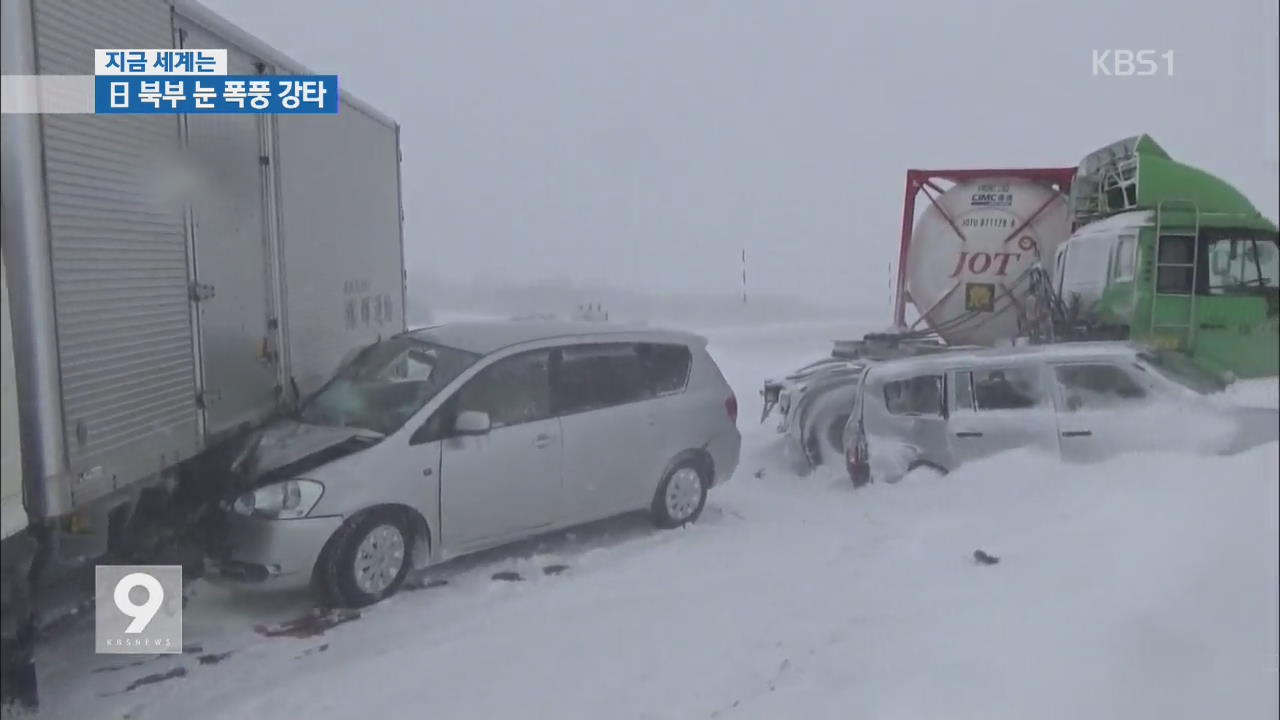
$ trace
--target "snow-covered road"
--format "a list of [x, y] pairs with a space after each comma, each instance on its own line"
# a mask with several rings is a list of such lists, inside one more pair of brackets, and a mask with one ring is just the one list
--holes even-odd
[[[739, 395], [745, 454], [737, 477], [715, 492], [700, 523], [662, 533], [631, 517], [455, 563], [427, 575], [441, 584], [407, 592], [310, 638], [260, 633], [308, 610], [305, 597], [242, 597], [199, 583], [185, 612], [187, 654], [140, 658], [93, 655], [91, 625], [59, 634], [41, 648], [42, 688], [50, 718], [276, 718], [389, 720], [395, 718], [869, 718], [1263, 718], [1277, 715], [1277, 445], [1232, 458], [1132, 455], [1100, 466], [1068, 466], [1024, 452], [969, 465], [949, 477], [854, 490], [841, 473], [821, 471], [801, 479], [783, 470], [769, 425], [758, 426], [760, 380], [824, 354], [835, 329], [818, 325], [712, 332], [713, 351]], [[978, 548], [1001, 559], [992, 566], [973, 562]], [[490, 579], [503, 570], [520, 574], [520, 582]], [[1275, 383], [1254, 387], [1270, 405]]]

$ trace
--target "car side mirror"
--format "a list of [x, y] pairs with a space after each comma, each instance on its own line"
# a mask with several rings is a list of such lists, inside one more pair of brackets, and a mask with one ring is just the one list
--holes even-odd
[[466, 410], [459, 413], [454, 424], [454, 430], [457, 435], [483, 435], [489, 433], [491, 429], [491, 418], [487, 412]]

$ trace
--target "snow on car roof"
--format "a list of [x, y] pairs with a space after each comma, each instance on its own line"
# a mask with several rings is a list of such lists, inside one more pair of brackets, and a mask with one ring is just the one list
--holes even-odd
[[1034, 345], [946, 352], [873, 362], [873, 370], [878, 374], [886, 372], [904, 372], [965, 364], [988, 365], [1002, 360], [1032, 358], [1049, 359], [1126, 358], [1144, 349], [1133, 343], [1118, 341], [1089, 341], [1039, 345]]
[[578, 337], [620, 335], [642, 335], [651, 341], [701, 345], [705, 344], [705, 338], [694, 333], [645, 325], [613, 322], [575, 321], [531, 319], [527, 320], [480, 320], [453, 322], [412, 330], [405, 334], [421, 340], [480, 354], [488, 354], [506, 347], [535, 341]]

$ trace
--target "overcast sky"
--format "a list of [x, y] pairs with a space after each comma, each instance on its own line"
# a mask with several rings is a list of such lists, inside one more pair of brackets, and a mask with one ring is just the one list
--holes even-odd
[[[990, 0], [981, 3], [749, 0], [379, 0], [206, 0], [210, 7], [318, 72], [337, 73], [344, 87], [402, 123], [406, 246], [410, 266], [465, 278], [478, 275], [527, 280], [557, 276], [659, 291], [735, 292], [740, 284], [740, 253], [746, 249], [750, 290], [843, 305], [880, 300], [888, 294], [887, 268], [898, 244], [904, 172], [908, 167], [1074, 165], [1088, 152], [1128, 135], [1147, 131], [1175, 157], [1235, 182], [1273, 221], [1277, 216], [1277, 0], [1074, 0], [1069, 3]], [[1108, 48], [1174, 50], [1174, 77], [1094, 77], [1091, 50]]]

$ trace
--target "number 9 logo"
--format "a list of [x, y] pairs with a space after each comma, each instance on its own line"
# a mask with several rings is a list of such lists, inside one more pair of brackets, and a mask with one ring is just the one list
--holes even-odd
[[[133, 619], [126, 629], [125, 633], [134, 634], [143, 632], [158, 612], [164, 600], [164, 591], [159, 581], [153, 576], [147, 573], [136, 572], [125, 576], [116, 585], [113, 596], [116, 607], [125, 615]], [[133, 603], [129, 595], [132, 590], [138, 587], [146, 589], [148, 593], [146, 601], [140, 605]]]

